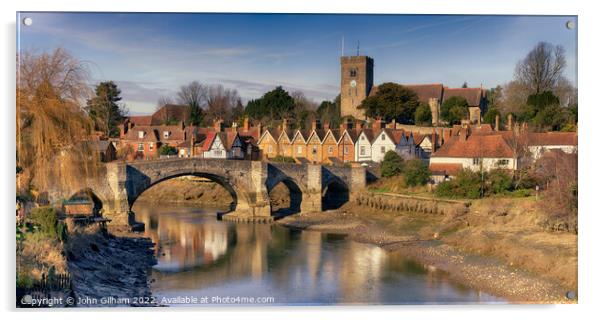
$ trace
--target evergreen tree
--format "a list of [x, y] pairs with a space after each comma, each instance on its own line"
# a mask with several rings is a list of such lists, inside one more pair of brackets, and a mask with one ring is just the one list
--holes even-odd
[[432, 115], [431, 110], [428, 104], [421, 103], [419, 107], [416, 109], [415, 116], [415, 123], [418, 125], [431, 125], [432, 123]]
[[403, 171], [404, 166], [404, 162], [402, 158], [393, 150], [388, 150], [385, 154], [384, 158], [381, 164], [381, 177], [388, 177], [400, 175]]
[[109, 137], [115, 137], [119, 135], [118, 125], [123, 119], [126, 113], [123, 106], [121, 106], [117, 103], [123, 99], [120, 97], [121, 91], [113, 81], [101, 82], [95, 89], [95, 96], [87, 101], [86, 108], [87, 113], [95, 125], [95, 129], [103, 132]]
[[464, 119], [468, 118], [468, 103], [465, 98], [459, 97], [457, 96], [453, 96], [446, 100], [445, 100], [441, 107], [441, 118], [445, 121], [449, 122], [449, 125], [458, 124]]
[[399, 123], [410, 124], [414, 123], [416, 110], [419, 106], [419, 102], [417, 94], [408, 88], [398, 84], [392, 83], [385, 83], [378, 86], [378, 92], [373, 96], [367, 97], [361, 104], [359, 108], [364, 109], [366, 116], [374, 118], [380, 117], [388, 122], [394, 120]]

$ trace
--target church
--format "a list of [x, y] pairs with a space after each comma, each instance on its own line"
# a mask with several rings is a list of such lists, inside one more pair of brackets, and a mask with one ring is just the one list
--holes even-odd
[[[370, 96], [375, 95], [378, 91], [378, 86], [374, 85], [374, 60], [370, 57], [357, 55], [355, 56], [342, 56], [340, 60], [341, 64], [341, 84], [340, 88], [341, 106], [341, 117], [345, 117], [350, 116], [356, 119], [367, 119], [363, 110], [358, 108], [364, 99]], [[432, 84], [402, 84], [416, 93], [420, 102], [429, 105], [432, 115], [432, 121], [434, 126], [441, 124], [440, 115], [440, 108], [444, 101], [454, 96], [458, 96], [464, 98], [468, 102], [469, 108], [469, 121], [472, 123], [480, 122], [482, 113], [487, 106], [486, 91], [482, 88], [451, 88], [439, 83]]]

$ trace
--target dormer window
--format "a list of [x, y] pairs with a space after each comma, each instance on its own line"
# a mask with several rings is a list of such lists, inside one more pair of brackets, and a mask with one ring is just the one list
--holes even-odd
[[140, 139], [144, 138], [144, 131], [138, 131], [138, 138]]
[[163, 137], [167, 139], [168, 137], [169, 139], [170, 133], [169, 131], [168, 131], [164, 131], [163, 133]]

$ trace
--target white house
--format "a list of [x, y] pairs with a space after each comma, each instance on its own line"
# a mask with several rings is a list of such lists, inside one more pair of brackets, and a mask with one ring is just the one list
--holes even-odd
[[415, 157], [415, 148], [413, 134], [406, 135], [406, 132], [402, 130], [382, 129], [375, 137], [372, 141], [371, 154], [372, 161], [376, 162], [380, 162], [384, 159], [384, 155], [390, 150], [394, 151], [405, 159], [411, 159]]
[[465, 133], [450, 138], [435, 152], [430, 156], [430, 163], [431, 167], [436, 168], [446, 165], [459, 165], [464, 169], [469, 169], [475, 171], [482, 170], [487, 171], [498, 168], [500, 169], [517, 170], [517, 160], [511, 147], [502, 135], [472, 135], [467, 137]]
[[207, 138], [204, 142], [202, 149], [203, 154], [203, 158], [222, 159], [228, 159], [228, 151], [226, 147], [224, 136], [216, 132], [211, 132], [207, 134]]
[[364, 129], [360, 133], [356, 141], [355, 146], [355, 161], [360, 162], [372, 161], [372, 146], [373, 134], [372, 130]]
[[576, 132], [548, 132], [546, 133], [530, 133], [527, 140], [528, 148], [534, 161], [538, 159], [547, 151], [552, 150], [560, 150], [566, 153], [577, 153], [578, 137]]

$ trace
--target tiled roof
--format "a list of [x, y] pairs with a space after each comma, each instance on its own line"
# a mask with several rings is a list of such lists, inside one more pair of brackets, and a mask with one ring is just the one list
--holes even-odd
[[152, 122], [152, 116], [148, 115], [146, 116], [131, 116], [126, 119], [135, 126], [150, 126]]
[[482, 157], [487, 158], [513, 158], [514, 154], [510, 146], [506, 140], [502, 135], [470, 135], [464, 141], [464, 138], [459, 136], [455, 136], [449, 139], [431, 156], [434, 157], [448, 157], [471, 158], [478, 158]]
[[454, 96], [462, 97], [468, 102], [469, 107], [480, 107], [483, 96], [483, 90], [480, 88], [451, 88], [445, 87], [443, 91], [443, 102]]
[[172, 121], [187, 122], [190, 118], [190, 114], [189, 107], [185, 105], [166, 104], [156, 111], [152, 116], [152, 125], [159, 125], [163, 124], [168, 120]]
[[[134, 141], [149, 142], [155, 142], [160, 141], [158, 135], [156, 131], [153, 127], [149, 126], [137, 126], [127, 131], [124, 140]], [[143, 138], [139, 138], [139, 132], [141, 131], [145, 133]]]
[[433, 175], [450, 175], [455, 176], [462, 169], [462, 165], [460, 164], [438, 163], [432, 163], [429, 165], [429, 169]]
[[528, 140], [528, 144], [534, 146], [555, 146], [553, 145], [562, 146], [576, 146], [578, 143], [578, 138], [577, 133], [573, 132], [549, 132], [545, 133], [533, 133], [529, 134]]
[[204, 141], [201, 150], [203, 152], [209, 151], [217, 134], [217, 132], [213, 131], [208, 133], [207, 134], [206, 138]]
[[416, 93], [420, 102], [424, 103], [428, 103], [430, 98], [435, 98], [439, 101], [441, 101], [443, 93], [443, 85], [438, 83], [436, 84], [417, 84], [403, 85]]

